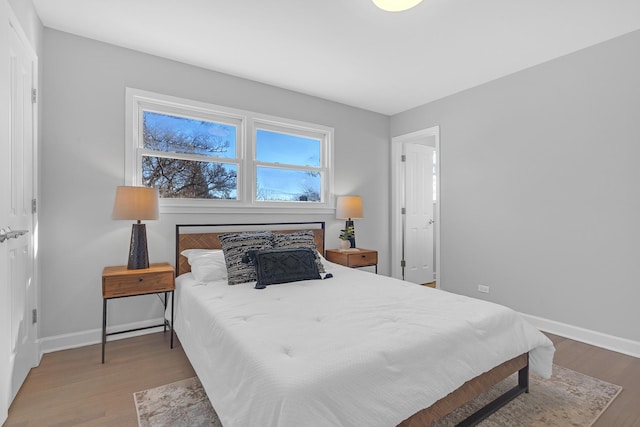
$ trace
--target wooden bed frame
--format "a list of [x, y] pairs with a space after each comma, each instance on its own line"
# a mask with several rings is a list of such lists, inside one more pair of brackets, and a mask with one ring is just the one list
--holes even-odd
[[[529, 362], [528, 353], [524, 353], [468, 381], [451, 393], [430, 406], [418, 412], [400, 423], [398, 427], [417, 427], [428, 426], [462, 406], [500, 382], [517, 372], [518, 381], [516, 385], [456, 425], [459, 426], [474, 426], [521, 394], [529, 392]], [[187, 249], [221, 249], [218, 235], [245, 231], [267, 230], [282, 233], [288, 233], [306, 230], [311, 230], [314, 234], [314, 240], [320, 253], [324, 254], [325, 245], [324, 236], [325, 222], [294, 222], [290, 223], [256, 223], [234, 224], [176, 224], [176, 258], [175, 263], [177, 276], [189, 272], [190, 267], [186, 258], [180, 253]], [[225, 231], [205, 231], [208, 229], [222, 229]]]
[[[218, 236], [232, 232], [245, 231], [249, 231], [253, 227], [261, 227], [277, 233], [289, 233], [309, 230], [314, 233], [314, 240], [319, 252], [324, 255], [324, 240], [325, 222], [298, 222], [294, 223], [274, 223], [252, 224], [222, 224], [176, 225], [176, 277], [184, 273], [191, 271], [187, 258], [180, 253], [187, 249], [222, 249]], [[246, 227], [242, 230], [210, 232], [199, 232], [200, 229], [213, 228], [213, 227], [228, 228], [237, 227]], [[181, 233], [180, 229], [190, 229], [198, 231], [194, 233]], [[296, 228], [278, 229], [285, 226], [292, 226]]]

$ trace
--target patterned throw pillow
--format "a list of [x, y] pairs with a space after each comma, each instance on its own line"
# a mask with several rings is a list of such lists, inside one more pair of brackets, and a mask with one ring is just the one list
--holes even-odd
[[310, 230], [306, 230], [306, 231], [290, 233], [273, 233], [273, 247], [279, 249], [303, 248], [307, 248], [312, 250], [314, 254], [316, 264], [317, 264], [319, 273], [324, 273], [325, 271], [324, 267], [320, 259], [314, 239], [314, 233]]
[[291, 249], [279, 249], [251, 250], [247, 252], [246, 261], [251, 260], [255, 266], [257, 278], [256, 289], [263, 289], [268, 285], [308, 280], [321, 279], [315, 260], [314, 250], [306, 248], [293, 248]]
[[260, 232], [247, 232], [221, 235], [218, 237], [224, 254], [228, 276], [228, 284], [232, 285], [249, 282], [256, 281], [256, 274], [253, 262], [243, 263], [243, 258], [246, 252], [250, 250], [259, 250], [272, 248], [272, 243], [273, 233], [262, 231]]

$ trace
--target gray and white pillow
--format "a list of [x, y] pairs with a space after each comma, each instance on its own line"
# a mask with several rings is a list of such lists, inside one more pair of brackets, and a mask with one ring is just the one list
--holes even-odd
[[244, 263], [243, 258], [248, 250], [255, 250], [272, 249], [272, 245], [273, 233], [266, 231], [259, 232], [247, 232], [228, 234], [223, 234], [218, 237], [224, 254], [228, 277], [228, 284], [233, 285], [241, 283], [252, 282], [257, 280], [255, 268], [253, 262]]
[[312, 250], [315, 256], [315, 260], [319, 273], [325, 273], [324, 267], [320, 259], [314, 239], [314, 234], [310, 229], [305, 231], [289, 233], [273, 233], [273, 247], [279, 249], [307, 248]]

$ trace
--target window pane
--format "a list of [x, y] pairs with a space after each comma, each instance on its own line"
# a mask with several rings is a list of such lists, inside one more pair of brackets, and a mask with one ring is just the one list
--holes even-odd
[[256, 160], [264, 162], [286, 164], [300, 166], [320, 167], [321, 140], [262, 130], [258, 130], [256, 137]]
[[220, 163], [192, 161], [151, 156], [142, 156], [142, 182], [144, 186], [158, 188], [161, 197], [166, 198], [231, 199], [237, 199], [237, 165]]
[[299, 201], [320, 202], [321, 176], [321, 172], [309, 171], [301, 171], [273, 168], [257, 167], [257, 201]]
[[236, 157], [236, 126], [174, 116], [145, 111], [143, 111], [143, 143], [145, 148], [157, 151], [182, 153], [232, 158]]

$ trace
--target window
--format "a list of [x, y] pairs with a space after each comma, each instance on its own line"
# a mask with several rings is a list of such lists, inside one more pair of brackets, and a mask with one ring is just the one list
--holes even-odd
[[140, 185], [158, 188], [161, 196], [161, 206], [165, 212], [196, 212], [226, 210], [263, 209], [267, 211], [291, 211], [328, 212], [332, 207], [332, 178], [331, 161], [333, 129], [327, 127], [181, 99], [127, 88], [127, 131], [126, 182], [131, 185]]
[[236, 156], [236, 126], [199, 119], [183, 117], [142, 110], [142, 147], [140, 151], [141, 169], [141, 182], [143, 186], [158, 188], [162, 198], [220, 199], [237, 199], [237, 180], [238, 166]]
[[322, 136], [304, 136], [297, 134], [289, 134], [265, 129], [257, 128], [255, 138], [256, 144], [256, 201], [293, 201], [322, 203], [322, 178], [321, 158]]

